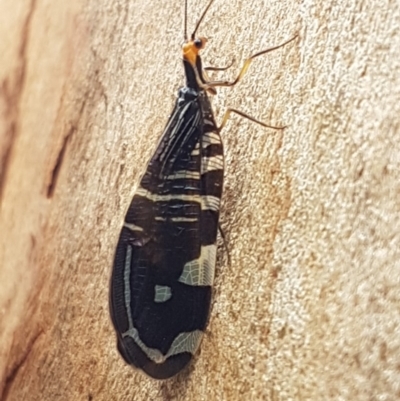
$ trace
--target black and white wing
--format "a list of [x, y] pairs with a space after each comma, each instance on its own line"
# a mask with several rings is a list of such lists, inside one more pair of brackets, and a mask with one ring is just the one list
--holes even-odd
[[214, 275], [220, 199], [222, 194], [223, 166], [222, 145], [206, 95], [189, 88], [183, 88], [177, 101], [160, 143], [145, 173], [129, 207], [117, 246], [111, 282], [110, 306], [113, 323], [117, 333], [119, 351], [127, 362], [141, 369], [151, 376], [157, 378], [168, 378], [180, 371], [189, 361], [199, 345], [208, 320], [211, 300], [211, 291]]

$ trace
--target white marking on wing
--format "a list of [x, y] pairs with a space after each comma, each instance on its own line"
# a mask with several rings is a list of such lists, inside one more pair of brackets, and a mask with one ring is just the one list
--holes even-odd
[[157, 216], [155, 218], [156, 221], [167, 222], [167, 221], [172, 222], [197, 222], [199, 218], [195, 217], [191, 218], [192, 217], [170, 217], [168, 218]]
[[217, 170], [221, 170], [224, 168], [224, 164], [223, 155], [215, 155], [217, 156], [207, 157], [203, 157], [202, 160], [202, 173], [204, 173]]
[[199, 330], [188, 332], [181, 333], [176, 337], [166, 355], [163, 355], [158, 349], [147, 347], [141, 340], [138, 332], [136, 328], [132, 326], [129, 330], [122, 334], [123, 338], [128, 336], [132, 338], [135, 342], [143, 351], [147, 356], [150, 359], [154, 362], [160, 364], [164, 363], [168, 357], [185, 352], [189, 353], [194, 354], [200, 345], [201, 339], [203, 332]]
[[194, 354], [198, 348], [201, 342], [203, 332], [199, 330], [196, 330], [192, 332], [187, 332], [181, 333], [177, 336], [171, 345], [170, 349], [167, 355], [173, 355], [185, 352], [190, 352], [188, 353]]
[[220, 205], [220, 198], [214, 196], [208, 195], [202, 195], [201, 198], [201, 209], [204, 210], [208, 210], [219, 211]]
[[217, 132], [211, 131], [213, 132], [207, 132], [203, 135], [202, 140], [202, 147], [203, 149], [207, 147], [212, 144], [220, 144], [222, 143], [221, 138], [219, 133]]
[[155, 285], [155, 293], [154, 302], [159, 303], [165, 302], [167, 301], [171, 298], [172, 294], [171, 289], [169, 286], [165, 286]]
[[185, 264], [181, 275], [178, 280], [178, 281], [188, 285], [195, 286], [210, 286], [213, 284], [215, 271], [216, 257], [216, 250], [217, 248], [215, 244], [211, 244], [213, 245], [201, 246], [201, 252], [200, 257]]
[[132, 223], [129, 223], [125, 222], [123, 226], [128, 229], [132, 231], [143, 231], [143, 228]]
[[195, 171], [181, 170], [179, 170], [168, 176], [167, 179], [171, 180], [180, 179], [192, 179], [199, 180], [200, 178], [200, 176], [199, 172]]
[[173, 222], [197, 222], [198, 220], [198, 218], [194, 217], [195, 218], [183, 217], [172, 217], [169, 219]]
[[201, 203], [201, 201], [200, 196], [196, 195], [173, 194], [166, 195], [162, 195], [154, 194], [151, 192], [141, 187], [140, 187], [136, 193], [136, 195], [138, 195], [146, 198], [152, 201], [156, 202], [161, 201], [178, 200], [194, 202]]
[[128, 321], [129, 327], [133, 327], [131, 308], [131, 300], [130, 279], [131, 267], [132, 251], [132, 247], [128, 244], [125, 258], [124, 273], [124, 291], [125, 305], [127, 312]]

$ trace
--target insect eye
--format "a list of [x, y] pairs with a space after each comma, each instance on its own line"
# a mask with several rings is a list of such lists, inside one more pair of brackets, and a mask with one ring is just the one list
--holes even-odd
[[199, 49], [201, 49], [203, 45], [203, 43], [201, 39], [195, 39], [194, 41], [194, 45]]

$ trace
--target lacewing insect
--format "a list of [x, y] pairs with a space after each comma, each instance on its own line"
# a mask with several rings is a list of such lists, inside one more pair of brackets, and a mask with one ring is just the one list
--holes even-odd
[[[224, 164], [220, 133], [231, 113], [236, 113], [266, 127], [277, 129], [285, 128], [266, 125], [235, 109], [227, 109], [220, 126], [216, 124], [208, 95], [216, 93], [215, 87], [233, 86], [242, 78], [253, 59], [292, 42], [295, 37], [278, 46], [256, 53], [246, 60], [235, 81], [208, 81], [198, 52], [205, 47], [206, 39], [195, 34], [213, 1], [209, 2], [190, 37], [187, 34], [187, 0], [185, 0], [185, 18], [184, 22], [185, 42], [182, 47], [183, 62], [187, 85], [179, 90], [175, 106], [165, 128], [158, 146], [149, 163], [128, 209], [116, 249], [110, 288], [110, 313], [117, 337], [117, 348], [127, 363], [141, 369], [151, 377], [161, 379], [172, 377], [187, 365], [198, 348], [209, 318], [212, 288], [216, 258], [219, 211], [222, 192]], [[208, 70], [223, 70], [227, 68], [210, 68]]]

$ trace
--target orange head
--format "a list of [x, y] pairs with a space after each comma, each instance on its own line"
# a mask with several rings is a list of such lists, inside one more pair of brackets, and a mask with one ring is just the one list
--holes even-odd
[[200, 37], [186, 42], [182, 47], [182, 53], [184, 60], [187, 60], [194, 68], [196, 65], [196, 61], [200, 50], [204, 48], [206, 44], [207, 40], [206, 38], [202, 37]]

